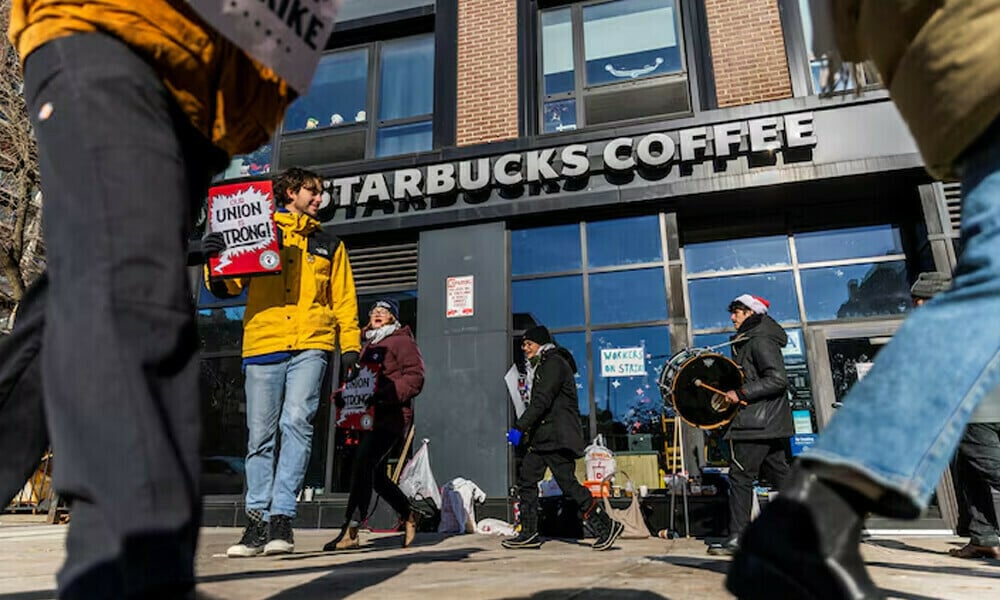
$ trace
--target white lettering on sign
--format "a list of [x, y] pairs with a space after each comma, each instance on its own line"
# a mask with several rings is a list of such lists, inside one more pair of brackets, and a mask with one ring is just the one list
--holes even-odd
[[221, 195], [213, 197], [208, 219], [208, 231], [222, 233], [226, 243], [226, 249], [220, 254], [218, 263], [213, 270], [220, 273], [238, 256], [265, 249], [275, 240], [271, 216], [271, 199], [269, 194], [255, 186], [248, 186], [230, 195]]
[[446, 282], [446, 318], [468, 317], [474, 315], [474, 275], [449, 277]]
[[621, 377], [646, 376], [646, 370], [645, 351], [644, 347], [629, 347], [625, 348], [611, 348], [601, 349], [600, 363], [601, 363], [601, 377]]

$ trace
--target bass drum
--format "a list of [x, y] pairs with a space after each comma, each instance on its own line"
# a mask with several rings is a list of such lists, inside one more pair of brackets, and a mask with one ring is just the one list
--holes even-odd
[[742, 370], [730, 358], [703, 348], [681, 349], [673, 355], [664, 366], [658, 382], [661, 393], [665, 401], [669, 400], [678, 416], [691, 425], [704, 429], [714, 429], [724, 426], [734, 418], [739, 409], [739, 405], [727, 402], [724, 397], [708, 388], [724, 391], [739, 389], [743, 382]]

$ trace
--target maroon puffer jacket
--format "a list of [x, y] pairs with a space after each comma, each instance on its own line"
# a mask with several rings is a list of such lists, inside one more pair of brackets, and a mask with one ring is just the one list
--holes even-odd
[[[376, 389], [375, 402], [375, 418], [374, 429], [389, 431], [399, 434], [406, 432], [412, 422], [412, 399], [420, 393], [424, 383], [424, 365], [420, 351], [409, 327], [405, 325], [376, 344], [365, 342], [362, 351], [361, 363], [383, 363], [382, 377]], [[361, 333], [364, 340], [367, 330]]]

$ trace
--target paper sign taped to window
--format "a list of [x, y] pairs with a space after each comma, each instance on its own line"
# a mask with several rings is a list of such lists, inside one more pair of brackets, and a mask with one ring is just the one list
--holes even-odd
[[219, 256], [209, 258], [208, 264], [212, 277], [228, 277], [281, 272], [280, 248], [278, 243], [276, 225], [273, 219], [274, 208], [271, 184], [268, 180], [216, 186], [209, 190], [207, 231], [220, 233], [225, 237], [226, 248]]
[[187, 0], [189, 5], [211, 26], [249, 55], [273, 70], [293, 88], [301, 94], [306, 94], [318, 62], [332, 32], [336, 14], [343, 0]]

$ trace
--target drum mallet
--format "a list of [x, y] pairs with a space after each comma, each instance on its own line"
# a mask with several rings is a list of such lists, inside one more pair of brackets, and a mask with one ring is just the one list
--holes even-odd
[[[726, 392], [720, 390], [703, 382], [699, 379], [695, 379], [693, 382], [694, 385], [708, 390], [714, 393], [724, 397], [726, 396]], [[746, 402], [740, 400], [740, 404], [746, 405]]]

